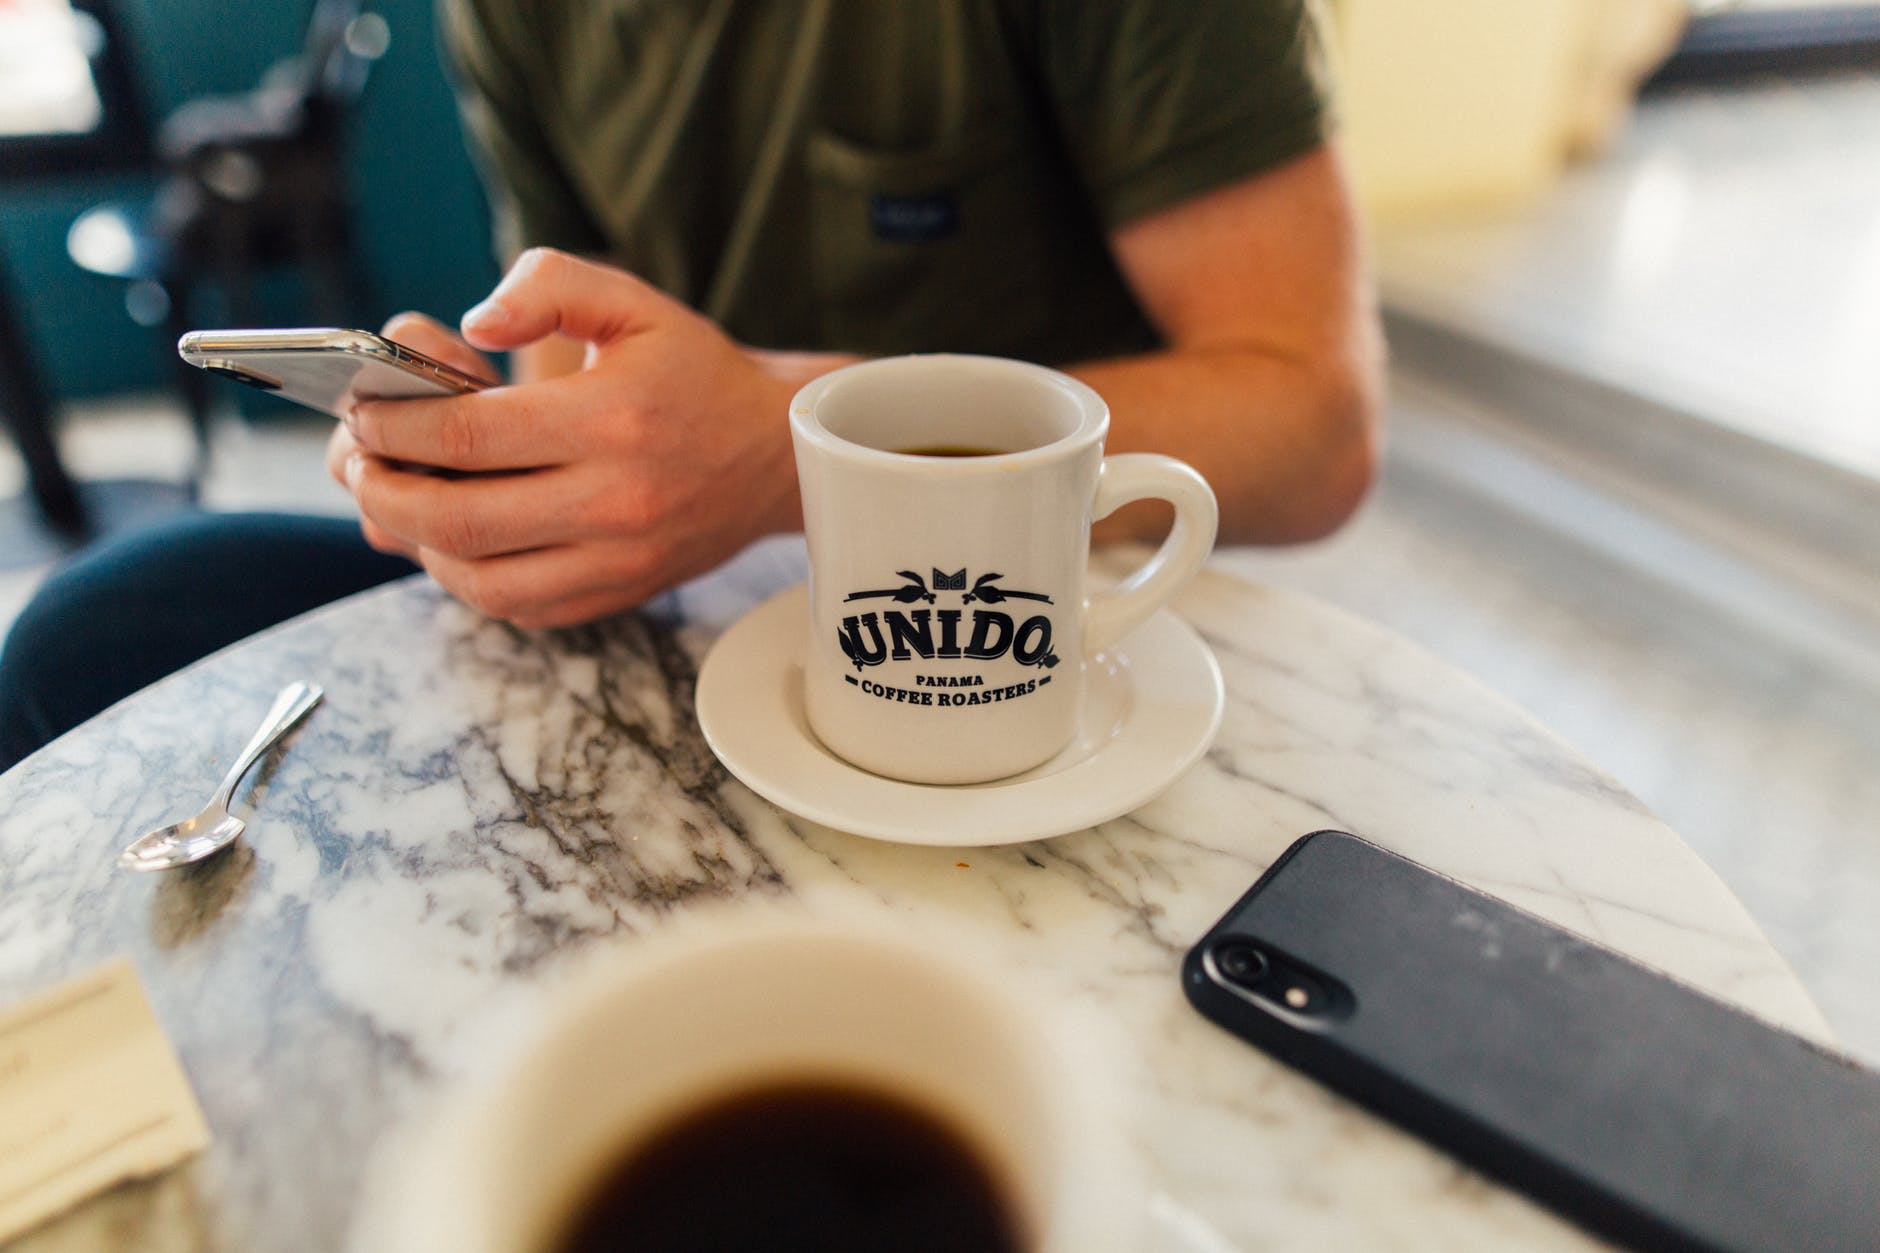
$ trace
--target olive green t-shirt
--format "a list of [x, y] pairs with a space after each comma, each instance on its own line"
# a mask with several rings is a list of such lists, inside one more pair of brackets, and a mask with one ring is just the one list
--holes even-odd
[[1106, 234], [1122, 224], [1305, 153], [1322, 141], [1327, 120], [1320, 39], [1305, 0], [440, 0], [444, 38], [473, 149], [491, 193], [500, 253], [545, 244], [630, 268], [755, 346], [863, 352], [970, 351], [1059, 363], [1153, 347], [1158, 339], [1114, 264]]

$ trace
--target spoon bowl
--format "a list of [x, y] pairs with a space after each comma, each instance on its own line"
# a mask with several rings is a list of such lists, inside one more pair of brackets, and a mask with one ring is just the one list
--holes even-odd
[[218, 790], [201, 812], [184, 821], [153, 829], [130, 843], [117, 858], [119, 868], [146, 871], [169, 869], [199, 861], [225, 848], [244, 833], [247, 823], [229, 812], [229, 803], [240, 780], [268, 749], [323, 698], [322, 688], [303, 681], [288, 685], [278, 695], [266, 718], [237, 758]]
[[123, 868], [141, 870], [167, 869], [198, 861], [225, 847], [239, 837], [247, 827], [243, 820], [212, 805], [188, 820], [153, 830], [133, 841], [119, 856], [118, 865]]

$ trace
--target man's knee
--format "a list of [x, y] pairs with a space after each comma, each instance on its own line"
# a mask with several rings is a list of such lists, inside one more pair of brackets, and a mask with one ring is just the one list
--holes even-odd
[[7, 768], [42, 744], [91, 715], [117, 664], [99, 637], [106, 620], [99, 614], [98, 585], [80, 570], [69, 568], [50, 576], [15, 620], [0, 650], [0, 769]]
[[226, 645], [321, 604], [416, 570], [411, 563], [371, 551], [349, 520], [280, 515], [205, 514], [185, 517], [92, 549], [48, 579], [18, 619], [0, 654], [0, 768], [141, 688]]

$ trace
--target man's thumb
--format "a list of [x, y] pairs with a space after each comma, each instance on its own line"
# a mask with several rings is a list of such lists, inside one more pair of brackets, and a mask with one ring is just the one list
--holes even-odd
[[555, 333], [599, 345], [643, 327], [654, 306], [668, 299], [655, 289], [627, 272], [586, 261], [553, 249], [533, 248], [520, 255], [488, 297], [464, 314], [460, 325], [466, 341], [484, 351], [505, 351], [529, 344]]

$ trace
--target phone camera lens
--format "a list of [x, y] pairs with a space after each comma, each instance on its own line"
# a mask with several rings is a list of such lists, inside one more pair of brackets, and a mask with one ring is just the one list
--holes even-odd
[[1222, 946], [1215, 951], [1215, 964], [1222, 976], [1231, 982], [1245, 986], [1252, 986], [1262, 981], [1269, 971], [1270, 963], [1264, 952], [1253, 945], [1243, 942], [1231, 942]]
[[1349, 988], [1332, 977], [1324, 975], [1285, 952], [1268, 948], [1264, 942], [1243, 935], [1224, 937], [1207, 949], [1203, 977], [1218, 987], [1230, 991], [1243, 1000], [1295, 1022], [1310, 1019], [1333, 1022], [1351, 1015], [1356, 1002]]

